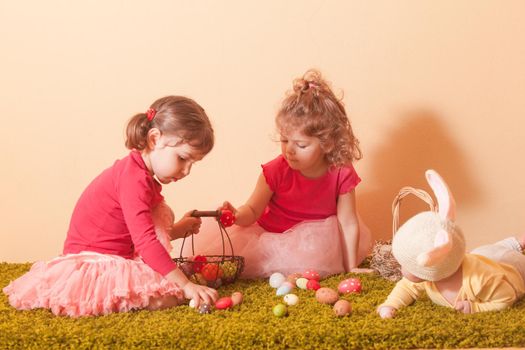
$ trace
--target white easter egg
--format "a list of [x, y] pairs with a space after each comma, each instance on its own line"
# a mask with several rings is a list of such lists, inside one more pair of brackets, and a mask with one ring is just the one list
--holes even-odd
[[281, 285], [286, 279], [286, 278], [282, 273], [276, 272], [270, 276], [269, 281], [270, 286], [274, 288], [279, 288]]
[[298, 296], [294, 294], [286, 294], [283, 298], [284, 301], [287, 305], [292, 306], [297, 304], [299, 300]]
[[191, 299], [189, 303], [189, 307], [191, 308], [195, 308], [195, 300], [193, 299]]

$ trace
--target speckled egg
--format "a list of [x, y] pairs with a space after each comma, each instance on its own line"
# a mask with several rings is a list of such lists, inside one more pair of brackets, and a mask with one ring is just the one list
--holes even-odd
[[279, 288], [286, 278], [285, 277], [282, 273], [276, 272], [270, 276], [269, 281], [270, 286], [274, 288]]
[[294, 294], [286, 294], [283, 298], [284, 301], [287, 305], [292, 306], [297, 304], [299, 300], [298, 296]]
[[337, 292], [330, 288], [324, 287], [318, 289], [315, 294], [316, 300], [321, 303], [326, 304], [332, 304], [336, 303], [339, 298], [339, 296]]
[[240, 292], [234, 292], [233, 294], [232, 292], [231, 299], [234, 307], [235, 306], [241, 304], [243, 301], [243, 294]]
[[339, 283], [338, 287], [338, 291], [343, 294], [350, 293], [360, 293], [362, 288], [361, 286], [361, 282], [359, 278], [350, 278], [344, 280]]
[[306, 278], [302, 277], [301, 277], [296, 280], [296, 284], [298, 288], [306, 290], [307, 289], [307, 285], [308, 281]]
[[211, 313], [211, 306], [209, 304], [203, 303], [199, 305], [199, 313], [202, 314], [207, 314]]
[[351, 304], [349, 301], [341, 299], [337, 301], [334, 305], [333, 310], [336, 316], [341, 317], [345, 316], [351, 313], [352, 309]]
[[314, 270], [307, 270], [303, 272], [303, 277], [309, 280], [315, 280], [319, 281], [320, 280], [320, 276], [318, 272]]

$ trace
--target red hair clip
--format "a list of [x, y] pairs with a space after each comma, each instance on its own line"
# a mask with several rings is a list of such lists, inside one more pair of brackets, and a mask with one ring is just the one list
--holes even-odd
[[149, 108], [146, 113], [148, 121], [152, 121], [154, 118], [157, 112], [154, 108]]

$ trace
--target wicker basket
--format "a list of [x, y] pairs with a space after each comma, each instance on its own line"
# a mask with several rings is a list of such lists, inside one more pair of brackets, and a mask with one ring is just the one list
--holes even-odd
[[[187, 235], [184, 237], [180, 252], [180, 257], [173, 259], [178, 266], [192, 282], [210, 287], [217, 288], [223, 285], [231, 283], [237, 280], [244, 268], [244, 257], [234, 255], [233, 246], [229, 236], [225, 228], [221, 222], [217, 220], [222, 242], [222, 255], [195, 255], [194, 242], [194, 238], [191, 234], [192, 256], [183, 258], [182, 254]], [[226, 245], [225, 236], [230, 247], [231, 255], [226, 255]]]
[[[372, 252], [372, 255], [370, 263], [370, 267], [378, 271], [381, 276], [392, 281], [398, 281], [402, 278], [401, 267], [393, 255], [392, 250], [392, 240], [385, 241], [379, 240], [375, 242]], [[410, 187], [403, 187], [395, 198], [392, 204], [393, 225], [392, 226], [392, 238], [397, 231], [399, 224], [399, 210], [402, 199], [410, 194], [414, 195], [426, 202], [429, 206], [431, 211], [437, 211], [431, 196], [423, 190]]]

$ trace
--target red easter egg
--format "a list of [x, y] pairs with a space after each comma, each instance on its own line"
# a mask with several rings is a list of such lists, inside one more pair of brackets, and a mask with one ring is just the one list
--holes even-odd
[[235, 217], [232, 211], [228, 210], [229, 209], [225, 209], [221, 211], [221, 214], [219, 219], [223, 226], [225, 227], [229, 227], [233, 225], [235, 221]]
[[223, 297], [218, 299], [215, 303], [215, 308], [218, 309], [226, 309], [230, 308], [233, 304], [231, 297], [226, 296], [228, 297]]
[[213, 281], [223, 276], [223, 272], [217, 264], [213, 263], [208, 263], [203, 266], [200, 272], [204, 278], [208, 281]]
[[318, 272], [314, 270], [305, 270], [307, 271], [303, 272], [303, 277], [309, 280], [315, 280], [319, 281], [320, 280], [320, 276]]
[[194, 257], [193, 256], [192, 262], [193, 260], [193, 268], [194, 272], [200, 272], [207, 261], [207, 258], [204, 256], [198, 255]]
[[362, 288], [360, 279], [356, 278], [350, 278], [340, 282], [338, 286], [338, 291], [343, 294], [350, 293], [360, 293]]
[[306, 286], [308, 290], [313, 290], [317, 291], [320, 287], [320, 285], [319, 281], [312, 279], [310, 281], [309, 279], [306, 285]]

